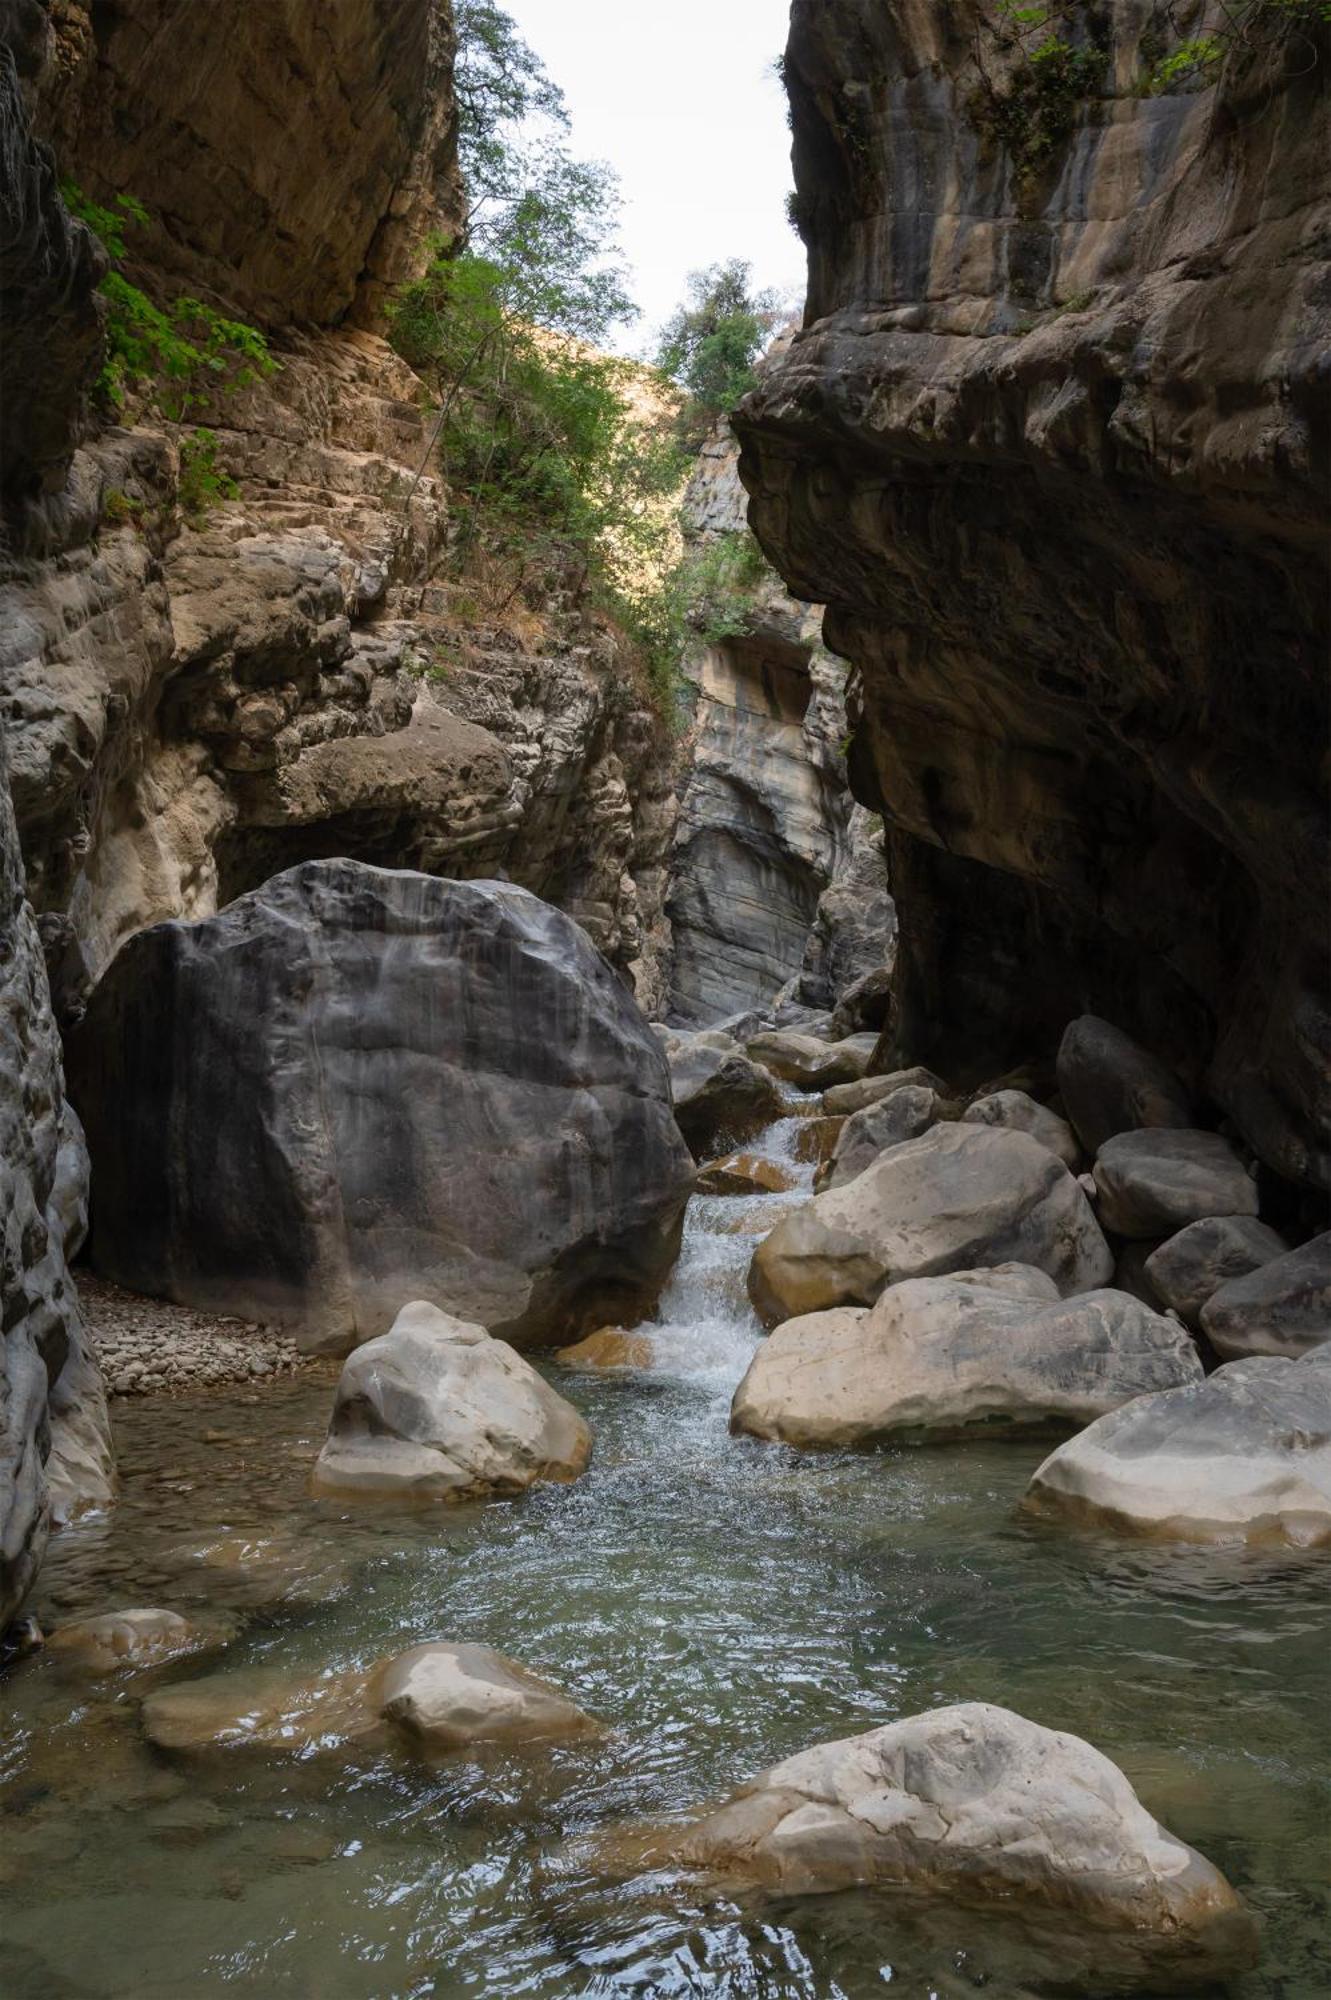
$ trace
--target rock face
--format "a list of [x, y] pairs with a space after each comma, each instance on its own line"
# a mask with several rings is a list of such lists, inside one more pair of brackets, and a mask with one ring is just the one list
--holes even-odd
[[[881, 842], [846, 792], [842, 745], [846, 736], [845, 669], [822, 650], [818, 612], [789, 598], [774, 574], [756, 576], [743, 631], [703, 647], [684, 666], [696, 692], [685, 784], [670, 871], [669, 908], [673, 946], [670, 1018], [707, 1025], [733, 1012], [769, 1004], [787, 985], [812, 1006], [830, 1006], [862, 977], [890, 965], [895, 949], [895, 914], [887, 889]], [[745, 496], [737, 475], [737, 450], [726, 429], [705, 446], [685, 501], [685, 532], [694, 548], [724, 547], [727, 537], [746, 536]]]
[[70, 1050], [95, 1169], [94, 1263], [105, 1276], [186, 1304], [295, 1325], [304, 1344], [337, 1352], [384, 1331], [407, 1299], [420, 1296], [525, 1345], [573, 1337], [650, 1300], [671, 1266], [694, 1169], [671, 1114], [665, 1056], [631, 998], [573, 923], [523, 891], [332, 861], [298, 867], [201, 924], [163, 924], [130, 940], [98, 988]]
[[573, 1480], [587, 1468], [592, 1435], [580, 1415], [510, 1346], [426, 1303], [417, 1302], [402, 1309], [389, 1332], [361, 1346], [344, 1364], [327, 1440], [314, 1469], [313, 1490], [323, 1497], [395, 1498], [424, 1501], [462, 1501], [521, 1492], [539, 1480]]
[[934, 1277], [893, 1285], [869, 1311], [847, 1308], [787, 1321], [761, 1346], [735, 1396], [732, 1429], [804, 1447], [863, 1445], [906, 1433], [953, 1435], [971, 1426], [1081, 1425], [1137, 1396], [1200, 1381], [1203, 1369], [1186, 1330], [1117, 1291], [1096, 1291], [1061, 1302], [1051, 1279], [1041, 1272], [1012, 1267], [1012, 1272], [967, 1274], [970, 1281]]
[[1261, 1355], [1295, 1358], [1331, 1340], [1331, 1234], [1327, 1232], [1298, 1248], [1220, 1286], [1201, 1308], [1201, 1324], [1215, 1350], [1226, 1360]]
[[794, 122], [798, 220], [811, 254], [806, 324], [736, 418], [756, 536], [795, 594], [825, 605], [824, 640], [858, 669], [858, 722], [849, 762], [857, 796], [887, 816], [890, 879], [902, 914], [894, 1050], [949, 1071], [952, 1052], [998, 1072], [1092, 1008], [1202, 1080], [1261, 1158], [1281, 1173], [1324, 1188], [1331, 1179], [1331, 1066], [1326, 1009], [1326, 597], [1318, 535], [1327, 483], [1322, 367], [1326, 344], [1326, 62], [1292, 25], [1234, 41], [1203, 87], [1145, 91], [1147, 14], [1132, 0], [1069, 17], [1059, 31], [1106, 49], [1045, 150], [1011, 151], [996, 135], [1022, 123], [998, 9], [857, 0], [796, 0], [785, 67]]
[[1026, 1134], [946, 1123], [890, 1151], [845, 1187], [828, 1191], [788, 1216], [759, 1247], [750, 1272], [749, 1291], [760, 1314], [771, 1323], [845, 1304], [871, 1305], [886, 1286], [904, 1280], [1011, 1262], [1030, 1264], [1048, 1273], [1065, 1296], [1108, 1283], [1114, 1262], [1078, 1183], [1051, 1153]]
[[1193, 1222], [1153, 1250], [1144, 1262], [1144, 1276], [1154, 1295], [1189, 1323], [1196, 1325], [1209, 1298], [1232, 1279], [1243, 1277], [1282, 1256], [1290, 1247], [1273, 1229], [1249, 1216], [1222, 1216]]
[[1268, 1358], [1231, 1362], [1201, 1383], [1139, 1400], [1095, 1423], [1051, 1454], [1032, 1479], [1024, 1504], [1038, 1513], [1147, 1535], [1189, 1540], [1309, 1546], [1331, 1544], [1331, 1347], [1322, 1346], [1297, 1362]]
[[1104, 1143], [1093, 1168], [1103, 1226], [1130, 1239], [1159, 1238], [1192, 1222], [1216, 1216], [1257, 1216], [1258, 1200], [1256, 1185], [1227, 1141], [1215, 1133], [1186, 1130], [1145, 1130], [1122, 1133]]
[[[635, 1845], [643, 1867], [683, 1867], [784, 1895], [810, 1895], [880, 1884], [999, 1913], [1017, 1907], [1031, 1921], [1054, 1914], [1072, 1937], [1090, 1932], [1102, 1954], [1132, 1952], [1136, 1983], [1165, 1989], [1226, 1976], [1256, 1961], [1256, 1928], [1232, 1886], [1208, 1861], [1159, 1826], [1137, 1798], [1123, 1773], [1088, 1743], [988, 1703], [968, 1703], [933, 1711], [800, 1753], [763, 1773], [696, 1821], [643, 1836]], [[625, 1859], [634, 1843], [618, 1842]]]

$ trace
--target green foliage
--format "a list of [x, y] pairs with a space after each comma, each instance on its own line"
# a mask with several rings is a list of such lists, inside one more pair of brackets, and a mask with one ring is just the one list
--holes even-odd
[[233, 392], [275, 372], [277, 366], [260, 331], [247, 323], [228, 318], [195, 297], [181, 297], [162, 308], [118, 268], [127, 256], [126, 231], [149, 221], [146, 209], [131, 196], [118, 195], [113, 209], [96, 204], [69, 182], [61, 188], [66, 206], [98, 236], [112, 264], [99, 287], [106, 306], [105, 357], [97, 388], [108, 406], [119, 414], [133, 395], [148, 395], [162, 416], [181, 423], [204, 393]]
[[773, 292], [752, 290], [752, 267], [738, 258], [689, 275], [687, 298], [664, 327], [656, 362], [678, 384], [687, 397], [680, 424], [684, 439], [696, 448], [719, 417], [729, 412], [756, 383], [755, 366], [779, 319], [779, 300]]
[[1151, 68], [1144, 82], [1147, 93], [1165, 93], [1199, 79], [1224, 58], [1224, 45], [1217, 35], [1208, 35], [1186, 39], [1173, 52], [1157, 61]]
[[179, 449], [180, 467], [178, 497], [183, 511], [193, 519], [200, 519], [215, 505], [222, 501], [238, 498], [240, 490], [235, 480], [217, 464], [218, 439], [215, 432], [205, 427], [181, 437]]

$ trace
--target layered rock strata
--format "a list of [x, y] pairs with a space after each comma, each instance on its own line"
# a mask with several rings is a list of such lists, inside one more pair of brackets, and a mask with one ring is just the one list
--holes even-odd
[[1146, 91], [1148, 9], [1124, 0], [1070, 22], [1093, 79], [1067, 97], [1048, 147], [1012, 155], [991, 112], [1014, 102], [1011, 57], [995, 41], [995, 9], [796, 0], [786, 69], [794, 118], [798, 216], [811, 254], [807, 325], [738, 414], [743, 472], [758, 538], [796, 595], [826, 604], [825, 641], [858, 669], [860, 718], [850, 761], [857, 795], [886, 814], [892, 887], [903, 914], [895, 1049], [971, 1075], [1052, 1044], [1064, 1021], [1091, 1004], [1181, 1063], [1279, 1174], [1324, 1187], [1331, 1178], [1325, 800], [1319, 763], [1326, 740], [1325, 421], [1327, 150], [1325, 29], [1269, 21], [1260, 37], [1240, 37], [1198, 87]]

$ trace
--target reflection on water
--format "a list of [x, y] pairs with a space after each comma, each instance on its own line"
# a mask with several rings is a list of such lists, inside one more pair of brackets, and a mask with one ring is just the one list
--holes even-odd
[[[1029, 1990], [994, 1925], [855, 1895], [760, 1906], [700, 1904], [687, 1884], [580, 1881], [563, 1859], [568, 1836], [612, 1822], [681, 1812], [800, 1747], [945, 1701], [984, 1697], [1086, 1736], [1120, 1762], [1155, 1812], [1231, 1874], [1266, 1924], [1264, 1967], [1234, 1987], [1241, 2000], [1323, 2000], [1331, 1989], [1324, 1846], [1331, 1795], [1324, 1560], [1150, 1548], [1018, 1523], [1012, 1509], [1043, 1446], [1010, 1442], [808, 1458], [726, 1434], [729, 1397], [758, 1339], [742, 1286], [754, 1239], [734, 1225], [791, 1197], [694, 1201], [683, 1260], [652, 1335], [654, 1370], [611, 1380], [549, 1371], [596, 1430], [594, 1469], [581, 1483], [509, 1503], [404, 1516], [310, 1501], [305, 1482], [326, 1421], [332, 1382], [294, 1381], [238, 1396], [122, 1406], [117, 1423], [125, 1494], [115, 1514], [56, 1543], [42, 1583], [43, 1620], [136, 1603], [229, 1610], [236, 1635], [223, 1649], [143, 1676], [87, 1682], [38, 1657], [5, 1683], [11, 1721], [0, 1751], [0, 1982], [5, 2000], [174, 2000], [229, 1991], [317, 2000], [407, 2000], [407, 1996], [751, 1996], [763, 2000], [856, 2000], [867, 1994], [1019, 1996]], [[358, 1666], [431, 1637], [484, 1640], [509, 1651], [616, 1726], [605, 1742], [455, 1760], [428, 1770], [377, 1752], [270, 1762], [242, 1753], [184, 1765], [143, 1745], [137, 1699], [146, 1688], [213, 1672]], [[762, 1150], [789, 1159], [794, 1120], [767, 1134]]]

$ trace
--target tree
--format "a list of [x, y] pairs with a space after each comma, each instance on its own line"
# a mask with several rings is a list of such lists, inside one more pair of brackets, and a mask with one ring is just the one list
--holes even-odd
[[695, 447], [719, 417], [729, 412], [756, 382], [755, 365], [780, 319], [780, 300], [774, 291], [753, 292], [751, 264], [739, 258], [690, 274], [687, 301], [679, 307], [663, 329], [657, 364], [682, 388], [687, 399], [682, 419], [684, 437]]

